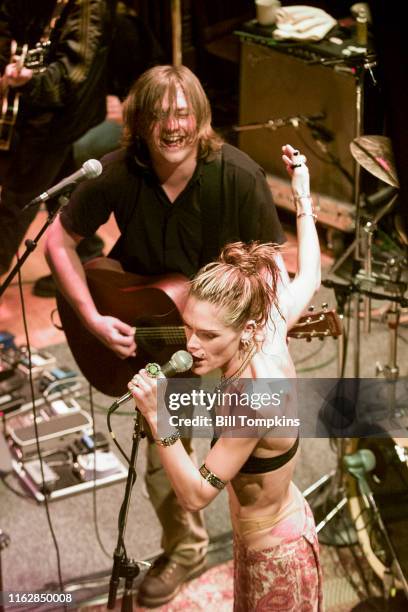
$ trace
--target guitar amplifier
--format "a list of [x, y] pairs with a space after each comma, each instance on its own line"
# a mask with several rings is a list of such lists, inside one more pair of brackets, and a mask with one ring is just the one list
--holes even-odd
[[[240, 30], [241, 48], [240, 108], [240, 125], [261, 123], [298, 116], [322, 116], [318, 123], [323, 127], [332, 140], [328, 142], [321, 137], [319, 145], [310, 128], [302, 122], [286, 125], [277, 129], [265, 128], [248, 130], [239, 132], [239, 147], [262, 166], [271, 175], [281, 179], [287, 179], [287, 174], [281, 159], [281, 147], [288, 142], [306, 155], [310, 170], [312, 187], [314, 191], [341, 204], [340, 208], [334, 207], [332, 218], [326, 215], [325, 224], [338, 228], [338, 211], [354, 205], [354, 187], [353, 182], [355, 163], [350, 151], [350, 144], [356, 136], [358, 95], [356, 79], [352, 69], [345, 66], [325, 66], [317, 62], [320, 58], [341, 58], [341, 51], [335, 56], [334, 45], [324, 41], [313, 45], [291, 41], [279, 44], [270, 37], [255, 37]], [[364, 78], [364, 111], [363, 128], [366, 133], [382, 133], [381, 121], [382, 114], [377, 108], [380, 102], [368, 75]], [[339, 162], [333, 164], [328, 153]], [[365, 183], [363, 190], [367, 192]]]
[[[92, 421], [88, 414], [81, 410], [75, 413], [52, 416], [49, 420], [38, 423], [37, 427], [40, 447], [41, 451], [48, 450], [55, 450], [60, 446], [61, 442], [65, 445], [73, 439], [83, 436], [84, 431], [89, 432], [92, 428]], [[15, 450], [20, 459], [24, 460], [37, 455], [37, 448], [34, 425], [33, 424], [13, 429], [8, 427], [8, 432], [14, 446]]]

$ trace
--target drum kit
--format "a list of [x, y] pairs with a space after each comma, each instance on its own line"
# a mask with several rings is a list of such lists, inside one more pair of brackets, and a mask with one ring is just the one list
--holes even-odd
[[[331, 439], [337, 447], [337, 467], [333, 474], [322, 477], [321, 481], [331, 479], [337, 505], [316, 527], [322, 530], [340, 510], [347, 506], [349, 519], [346, 530], [346, 544], [358, 542], [372, 570], [382, 583], [385, 601], [389, 601], [390, 594], [399, 588], [408, 600], [408, 430], [403, 418], [402, 437], [394, 437], [384, 429], [369, 437]], [[348, 295], [357, 294], [355, 305], [359, 315], [355, 319], [364, 319], [365, 331], [370, 331], [370, 321], [372, 314], [371, 299], [388, 301], [385, 313], [389, 331], [389, 363], [383, 367], [377, 364], [376, 373], [383, 375], [390, 387], [385, 406], [389, 415], [407, 417], [404, 397], [402, 412], [400, 399], [395, 399], [399, 369], [397, 362], [397, 337], [399, 324], [404, 320], [403, 311], [408, 305], [408, 301], [404, 296], [407, 289], [407, 272], [408, 236], [397, 204], [399, 184], [390, 140], [383, 136], [357, 136], [350, 145], [351, 153], [358, 164], [387, 185], [365, 205], [357, 216], [355, 240], [340, 263], [336, 262], [329, 273], [329, 278], [353, 251], [354, 261], [361, 264], [347, 288]], [[393, 251], [379, 254], [374, 241], [379, 228], [386, 218], [392, 225]], [[340, 544], [328, 533], [328, 538], [320, 538], [323, 543]], [[358, 362], [361, 343], [354, 341], [354, 349], [357, 353], [354, 362]], [[329, 280], [325, 285], [334, 288], [338, 298], [338, 289], [335, 282]], [[364, 303], [364, 313], [360, 312], [361, 297]], [[358, 380], [358, 366], [353, 373]], [[314, 490], [315, 483], [307, 492]]]

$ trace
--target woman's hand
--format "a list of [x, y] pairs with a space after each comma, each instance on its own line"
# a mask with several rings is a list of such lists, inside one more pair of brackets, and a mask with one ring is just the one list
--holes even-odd
[[297, 150], [288, 144], [282, 147], [282, 158], [286, 166], [286, 169], [289, 175], [292, 179], [292, 189], [294, 196], [310, 196], [310, 188], [309, 171], [306, 165], [306, 157]]
[[157, 424], [158, 416], [157, 418], [158, 404], [164, 407], [164, 400], [166, 385], [162, 383], [158, 384], [157, 378], [165, 378], [162, 374], [156, 378], [149, 375], [146, 369], [141, 369], [132, 379], [128, 384], [128, 388], [135, 400], [136, 405], [151, 427], [153, 436], [156, 437]]

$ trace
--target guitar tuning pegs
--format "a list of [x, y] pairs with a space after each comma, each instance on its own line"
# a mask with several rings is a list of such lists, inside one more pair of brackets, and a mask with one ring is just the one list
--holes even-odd
[[310, 305], [308, 309], [308, 311], [312, 313], [313, 311], [314, 313], [314, 307], [315, 309], [314, 305]]
[[323, 302], [321, 306], [323, 310], [327, 310], [328, 308], [328, 303], [324, 302]]

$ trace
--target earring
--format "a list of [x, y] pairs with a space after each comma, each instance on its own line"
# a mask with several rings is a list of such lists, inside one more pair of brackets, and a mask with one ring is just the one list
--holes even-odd
[[247, 352], [249, 350], [251, 343], [250, 339], [246, 338], [241, 338], [241, 344], [244, 351], [245, 352]]

